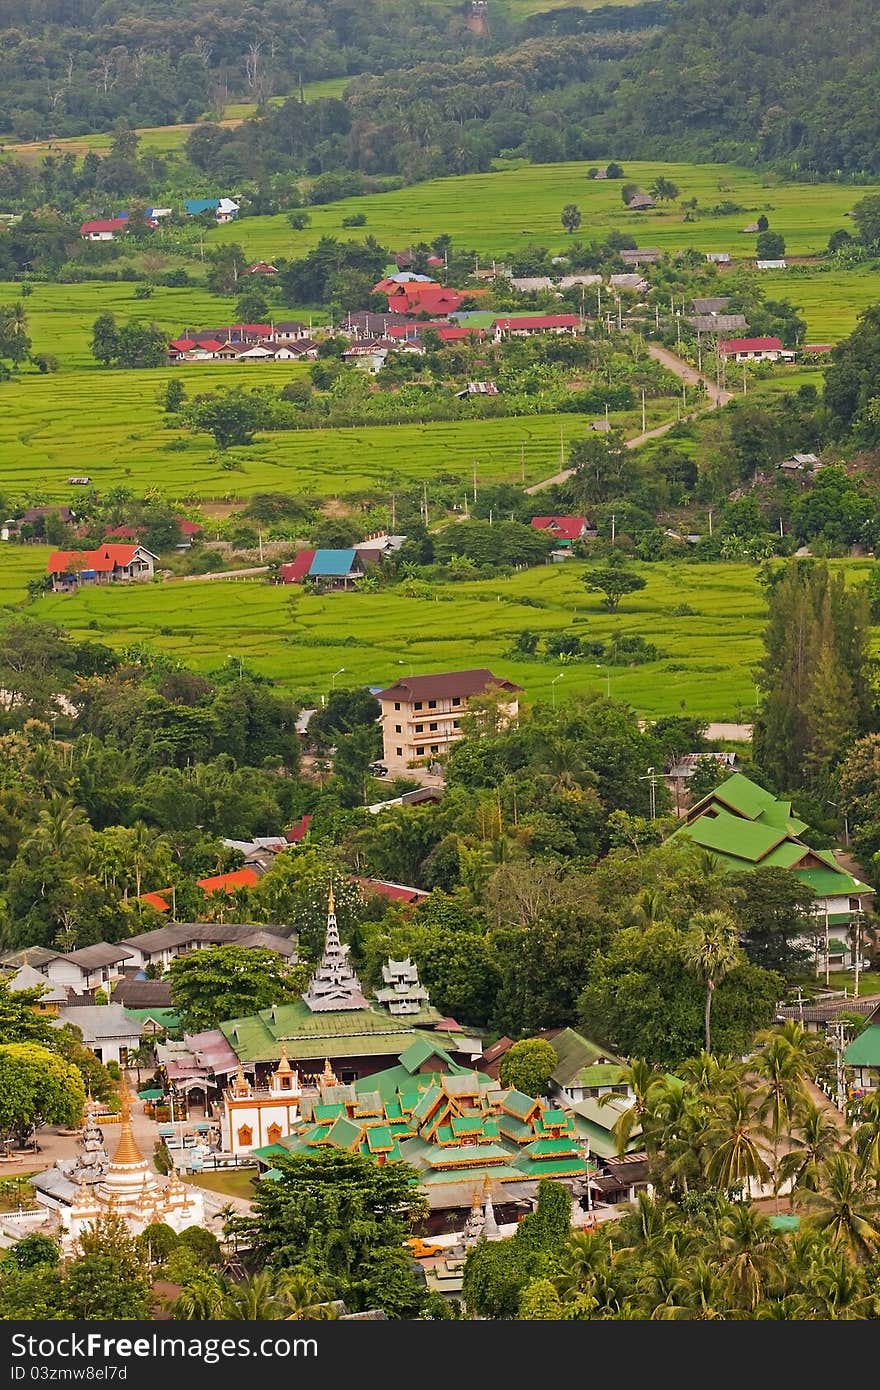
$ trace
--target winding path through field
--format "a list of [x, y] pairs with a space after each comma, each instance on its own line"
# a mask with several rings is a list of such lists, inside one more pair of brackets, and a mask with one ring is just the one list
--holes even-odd
[[[695, 386], [702, 381], [713, 409], [727, 404], [734, 394], [719, 387], [709, 378], [669, 350], [654, 344], [649, 344], [647, 350], [651, 357], [675, 375], [687, 386]], [[679, 420], [671, 420], [666, 423], [644, 432], [626, 441], [627, 448], [636, 448], [650, 439], [662, 436], [669, 431]], [[575, 470], [570, 468], [561, 471], [525, 489], [526, 494], [530, 495], [568, 479]], [[691, 419], [699, 412], [693, 412], [682, 418]]]

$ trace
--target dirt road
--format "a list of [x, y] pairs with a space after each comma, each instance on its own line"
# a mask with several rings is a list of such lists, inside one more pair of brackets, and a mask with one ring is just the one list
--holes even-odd
[[[708, 377], [670, 351], [657, 345], [649, 344], [647, 349], [650, 356], [675, 375], [687, 386], [695, 387], [699, 381], [705, 385], [707, 397], [713, 408], [725, 405], [732, 399], [733, 393], [721, 389]], [[650, 439], [660, 437], [669, 431], [679, 420], [672, 420], [633, 437], [626, 442], [626, 448], [635, 449]], [[564, 482], [572, 475], [574, 469], [565, 469], [525, 489], [526, 495], [532, 495], [550, 486]], [[698, 412], [694, 411], [681, 418], [693, 419]]]

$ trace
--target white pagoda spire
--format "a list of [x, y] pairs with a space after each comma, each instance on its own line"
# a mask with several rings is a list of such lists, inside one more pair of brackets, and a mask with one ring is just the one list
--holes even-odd
[[348, 948], [340, 940], [335, 912], [335, 896], [331, 885], [328, 900], [328, 910], [324, 952], [320, 963], [311, 977], [307, 991], [302, 996], [305, 1003], [313, 1012], [324, 1012], [363, 1009], [368, 1007], [360, 981], [347, 962]]

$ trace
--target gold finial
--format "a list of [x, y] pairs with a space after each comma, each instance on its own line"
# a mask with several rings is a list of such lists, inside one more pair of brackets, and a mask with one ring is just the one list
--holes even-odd
[[279, 1063], [275, 1074], [284, 1073], [290, 1073], [292, 1069], [290, 1065], [286, 1049], [286, 1045], [282, 1042], [281, 1046]]
[[325, 1058], [324, 1069], [320, 1079], [323, 1084], [329, 1086], [335, 1086], [339, 1084], [338, 1079], [332, 1069], [328, 1058]]
[[328, 915], [335, 915], [335, 897], [332, 882], [329, 889], [328, 902]]
[[242, 1064], [239, 1064], [235, 1082], [233, 1088], [233, 1096], [246, 1096], [250, 1094], [250, 1089], [244, 1075]]

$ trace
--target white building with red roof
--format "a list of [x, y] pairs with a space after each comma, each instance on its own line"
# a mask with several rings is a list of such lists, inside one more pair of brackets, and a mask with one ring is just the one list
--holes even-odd
[[115, 582], [145, 581], [154, 578], [157, 556], [138, 543], [120, 544], [105, 541], [93, 551], [54, 551], [47, 562], [47, 571], [52, 578], [53, 591], [70, 592], [83, 583], [97, 584]]
[[795, 350], [786, 350], [778, 337], [755, 337], [723, 340], [719, 341], [718, 349], [721, 356], [734, 362], [794, 361], [796, 356]]
[[495, 341], [499, 341], [506, 336], [529, 336], [540, 333], [567, 334], [575, 334], [581, 330], [581, 320], [577, 314], [548, 314], [544, 315], [511, 316], [495, 318]]

